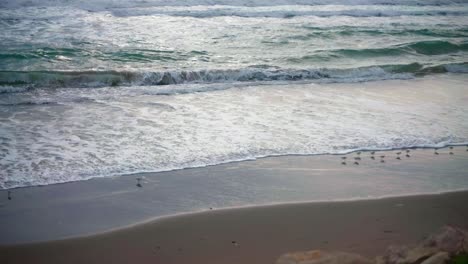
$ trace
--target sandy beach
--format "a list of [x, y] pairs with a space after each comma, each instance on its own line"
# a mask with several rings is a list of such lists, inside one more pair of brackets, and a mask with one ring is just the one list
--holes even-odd
[[[357, 183], [356, 188], [362, 188], [368, 176], [374, 177], [375, 192], [392, 188], [387, 184], [400, 176], [423, 179], [436, 174], [442, 177], [459, 177], [466, 180], [466, 160], [468, 156], [465, 145], [450, 150], [446, 148], [438, 150], [439, 156], [431, 149], [412, 149], [410, 158], [396, 160], [398, 150], [378, 153], [387, 157], [385, 163], [370, 159], [370, 152], [362, 152], [359, 165], [341, 165], [341, 157], [346, 156], [351, 163], [358, 154], [310, 156], [285, 156], [156, 174], [146, 174], [143, 189], [134, 185], [137, 175], [112, 179], [94, 179], [89, 181], [13, 190], [13, 200], [1, 203], [2, 241], [0, 248], [0, 262], [5, 263], [254, 263], [273, 263], [279, 255], [291, 251], [321, 249], [350, 251], [372, 257], [383, 254], [390, 244], [414, 244], [446, 224], [468, 229], [468, 192], [464, 191], [388, 198], [343, 201], [297, 202], [320, 200], [317, 190], [323, 188], [333, 192], [334, 177], [344, 184], [347, 178]], [[165, 177], [176, 177], [182, 174], [196, 182], [201, 177], [215, 179], [228, 175], [231, 183], [229, 203], [214, 199], [221, 197], [204, 180], [197, 183], [207, 189], [205, 196], [192, 194], [192, 209], [179, 207], [182, 201], [162, 199], [158, 194]], [[163, 210], [163, 202], [181, 211], [174, 216]], [[248, 186], [257, 193], [242, 200], [244, 193], [240, 190]], [[436, 186], [426, 185], [427, 193], [436, 193]], [[285, 176], [292, 185], [284, 185], [279, 180]], [[324, 185], [320, 177], [325, 177], [331, 186]], [[182, 190], [172, 189], [177, 195], [183, 196]], [[344, 200], [351, 193], [340, 192]], [[256, 185], [262, 185], [264, 189], [255, 189]], [[198, 206], [207, 200], [204, 208]], [[238, 179], [232, 175], [242, 175]]]
[[307, 203], [221, 210], [167, 218], [133, 227], [90, 237], [27, 245], [0, 247], [0, 259], [2, 263], [224, 263], [274, 263], [277, 257], [286, 252], [301, 250], [320, 249], [339, 250], [355, 252], [371, 257], [384, 253], [389, 244], [408, 244], [415, 243], [444, 225], [453, 225], [468, 229], [468, 191], [447, 194], [392, 198], [364, 201]]
[[75, 263], [199, 264], [313, 264], [308, 260], [346, 264], [444, 264], [461, 259], [468, 262], [468, 0], [82, 0], [0, 0], [0, 264]]

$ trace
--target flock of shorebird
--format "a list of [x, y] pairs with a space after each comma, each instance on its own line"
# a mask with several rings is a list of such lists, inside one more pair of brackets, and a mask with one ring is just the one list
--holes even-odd
[[[403, 149], [403, 150], [396, 152], [396, 157], [394, 157], [398, 160], [402, 160], [401, 159], [402, 154], [406, 154], [404, 155], [407, 159], [411, 157], [410, 152], [412, 151], [409, 149]], [[359, 151], [355, 152], [356, 156], [354, 158], [354, 165], [359, 165], [359, 161], [361, 161], [361, 151]], [[371, 153], [370, 159], [375, 160], [376, 158], [376, 151], [370, 151], [370, 155]], [[346, 161], [348, 157], [344, 156], [340, 158], [342, 159], [341, 165], [347, 165]], [[386, 155], [380, 155], [380, 161], [381, 163], [385, 163], [385, 159]], [[449, 155], [454, 155], [453, 149], [453, 145], [449, 147], [450, 150]], [[438, 150], [442, 148], [434, 148], [434, 155], [439, 155], [439, 154]], [[466, 151], [468, 152], [468, 144], [466, 147]]]

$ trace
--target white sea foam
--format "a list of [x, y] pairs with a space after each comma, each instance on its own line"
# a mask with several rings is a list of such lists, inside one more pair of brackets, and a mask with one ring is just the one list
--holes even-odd
[[[192, 93], [169, 96], [160, 96], [161, 89], [171, 89], [171, 86], [122, 87], [118, 88], [38, 90], [30, 94], [22, 94], [21, 98], [48, 100], [58, 104], [30, 104], [19, 111], [5, 111], [0, 118], [0, 156], [0, 182], [2, 188], [46, 184], [149, 171], [161, 171], [209, 165], [273, 155], [343, 153], [360, 149], [386, 149], [406, 147], [431, 147], [468, 142], [467, 107], [466, 98], [453, 95], [466, 93], [466, 77], [462, 75], [445, 76], [440, 75], [408, 81], [332, 85], [314, 84], [240, 85], [236, 88], [203, 93]], [[206, 84], [193, 84], [191, 88], [203, 90]], [[220, 90], [228, 84], [212, 85]]]

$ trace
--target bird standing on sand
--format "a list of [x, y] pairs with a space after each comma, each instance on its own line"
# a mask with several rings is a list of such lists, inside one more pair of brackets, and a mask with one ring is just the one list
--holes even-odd
[[346, 160], [347, 157], [341, 157], [342, 160]]
[[360, 165], [359, 164], [357, 161], [353, 163], [356, 165]]
[[395, 153], [398, 155], [399, 155], [402, 153], [400, 152]]
[[373, 156], [370, 157], [372, 158], [370, 159], [375, 160], [375, 157]]
[[409, 158], [411, 156], [408, 154], [406, 154], [406, 157]]
[[343, 161], [341, 164], [344, 165], [346, 165], [346, 162]]
[[397, 156], [396, 159], [401, 160], [400, 156]]
[[381, 159], [384, 159], [385, 157], [385, 155], [380, 156]]
[[11, 191], [8, 191], [8, 200], [12, 200], [11, 193]]
[[355, 154], [360, 155], [361, 153], [361, 151], [359, 151]]
[[454, 154], [452, 151], [448, 153], [451, 155], [455, 155]]
[[409, 153], [411, 151], [408, 149], [407, 148], [406, 153]]
[[453, 148], [453, 146], [448, 147], [452, 150]]
[[375, 151], [373, 151], [372, 150], [371, 155], [374, 155], [375, 153]]
[[437, 153], [437, 148], [434, 149], [434, 154], [437, 155], [439, 155], [438, 151]]
[[142, 178], [137, 178], [137, 185], [135, 186], [139, 187], [143, 187], [142, 186], [141, 182]]
[[381, 163], [385, 163], [385, 160], [381, 159], [380, 163], [381, 161]]

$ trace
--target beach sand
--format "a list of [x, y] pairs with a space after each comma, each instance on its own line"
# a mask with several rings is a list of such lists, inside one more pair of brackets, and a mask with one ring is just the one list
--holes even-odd
[[[364, 200], [290, 203], [296, 200], [316, 200], [322, 197], [307, 193], [308, 180], [318, 184], [313, 190], [334, 191], [332, 187], [346, 178], [364, 185], [368, 176], [376, 178], [369, 185], [347, 186], [351, 188], [371, 188], [380, 184], [391, 189], [399, 184], [395, 179], [402, 175], [408, 178], [436, 174], [446, 177], [459, 177], [468, 181], [466, 168], [468, 153], [465, 146], [454, 148], [455, 155], [449, 155], [449, 148], [439, 150], [440, 155], [434, 155], [431, 149], [413, 149], [411, 159], [395, 160], [395, 151], [385, 151], [387, 162], [383, 164], [369, 159], [369, 152], [362, 153], [361, 165], [341, 165], [340, 156], [288, 156], [262, 159], [203, 168], [148, 175], [142, 188], [135, 187], [134, 182], [139, 175], [40, 187], [25, 188], [13, 190], [13, 199], [8, 202], [2, 201], [0, 208], [2, 243], [0, 247], [0, 263], [237, 263], [273, 263], [281, 254], [292, 251], [319, 249], [351, 251], [371, 257], [383, 254], [390, 244], [414, 244], [444, 225], [453, 225], [468, 229], [468, 191]], [[172, 189], [173, 196], [162, 193], [158, 187], [165, 186], [163, 178], [178, 177], [182, 174], [193, 180], [193, 192], [201, 192], [194, 186], [202, 185], [207, 191], [215, 187], [199, 179], [206, 178], [210, 181], [228, 175], [232, 187], [237, 185], [237, 201], [232, 193], [226, 200], [235, 199], [232, 203], [213, 201], [202, 208], [197, 204], [222, 196], [197, 194]], [[199, 208], [196, 213], [175, 215], [147, 221], [152, 217], [169, 213], [161, 209], [163, 201], [158, 195], [166, 196], [167, 208], [178, 207], [176, 196], [193, 197], [192, 208]], [[221, 207], [247, 205], [250, 200], [253, 204], [278, 203], [274, 205], [217, 209]], [[268, 176], [270, 187], [263, 189], [255, 189], [256, 183], [265, 187], [267, 181], [258, 175]], [[59, 239], [70, 236], [74, 238], [43, 242], [34, 241]], [[327, 186], [321, 176], [328, 178], [332, 185]], [[246, 185], [242, 185], [237, 175], [246, 180]], [[242, 197], [254, 189], [255, 195]], [[297, 185], [288, 186], [284, 182], [292, 182]], [[115, 229], [130, 224], [136, 224], [130, 227]], [[240, 192], [249, 186], [253, 189]], [[357, 154], [349, 154], [348, 160]], [[431, 188], [428, 184], [428, 192], [434, 192]], [[286, 191], [277, 186], [285, 186]], [[227, 195], [229, 191], [221, 189]]]
[[0, 263], [173, 263], [216, 263], [220, 264], [235, 263], [273, 263], [278, 256], [289, 251], [320, 249], [340, 250], [355, 252], [371, 257], [382, 254], [390, 244], [402, 244], [415, 243], [444, 225], [453, 225], [468, 229], [468, 191], [446, 194], [391, 198], [362, 201], [309, 203], [230, 209], [171, 217], [125, 229], [88, 237], [27, 245], [0, 247]]

